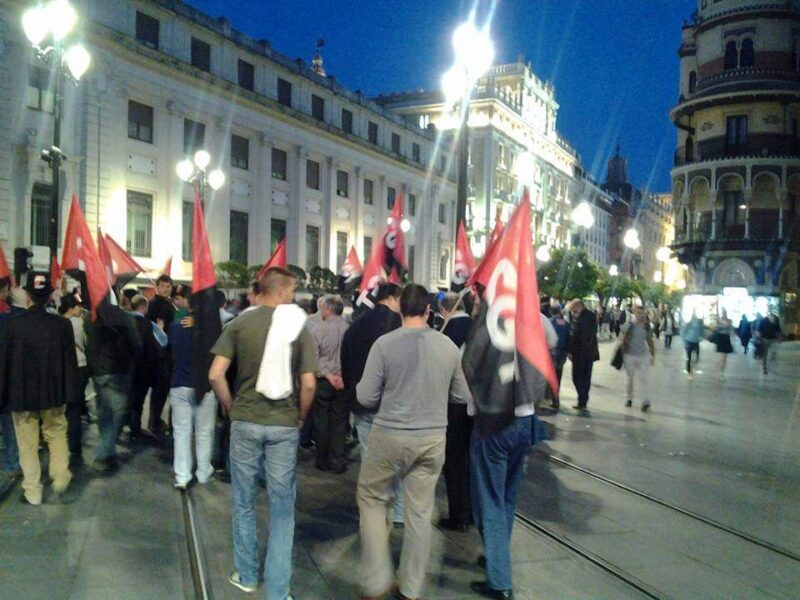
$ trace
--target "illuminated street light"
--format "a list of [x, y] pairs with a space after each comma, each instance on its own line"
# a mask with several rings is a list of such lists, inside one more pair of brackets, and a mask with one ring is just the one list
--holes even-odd
[[671, 252], [669, 248], [665, 246], [661, 246], [656, 252], [656, 259], [661, 262], [666, 262], [670, 260], [670, 256]]
[[221, 170], [217, 169], [207, 172], [207, 168], [211, 162], [211, 155], [205, 150], [201, 149], [194, 153], [193, 161], [187, 158], [177, 163], [175, 169], [177, 176], [183, 181], [187, 183], [197, 183], [201, 202], [204, 207], [205, 197], [205, 190], [206, 184], [215, 192], [225, 184], [226, 176]]
[[663, 276], [660, 270], [653, 273], [653, 279], [655, 283], [661, 283], [662, 281]]
[[624, 237], [623, 242], [626, 247], [632, 250], [637, 250], [641, 245], [641, 244], [637, 230], [632, 228], [627, 230]]
[[403, 219], [400, 226], [401, 230], [405, 233], [409, 232], [411, 228], [411, 224], [409, 220], [407, 219]]
[[587, 229], [591, 228], [595, 224], [595, 219], [592, 213], [591, 208], [588, 202], [582, 201], [573, 210], [571, 215], [573, 223], [582, 228]]
[[609, 275], [613, 277], [615, 277], [619, 275], [619, 271], [617, 265], [611, 265], [609, 268]]
[[57, 253], [59, 232], [60, 176], [61, 167], [66, 159], [61, 150], [61, 122], [63, 110], [63, 79], [68, 78], [77, 84], [91, 66], [91, 55], [85, 47], [79, 44], [67, 45], [67, 38], [77, 25], [78, 15], [69, 0], [52, 0], [44, 5], [40, 4], [25, 11], [22, 17], [22, 29], [35, 51], [38, 59], [51, 64], [53, 73], [52, 81], [54, 102], [53, 119], [53, 145], [41, 152], [42, 159], [47, 163], [52, 172], [52, 176], [48, 230], [48, 241], [51, 256], [55, 257]]
[[544, 263], [548, 262], [551, 258], [551, 254], [549, 246], [545, 244], [539, 247], [536, 252], [536, 257], [539, 262]]

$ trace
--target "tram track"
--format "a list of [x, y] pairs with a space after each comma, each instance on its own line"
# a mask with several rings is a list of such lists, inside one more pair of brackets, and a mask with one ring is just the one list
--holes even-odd
[[593, 470], [576, 464], [538, 449], [537, 453], [546, 458], [551, 462], [560, 466], [583, 474], [608, 485], [635, 495], [648, 501], [666, 508], [721, 531], [795, 561], [800, 562], [800, 555], [794, 552], [710, 518], [680, 506], [672, 502], [657, 497], [612, 479]]
[[180, 492], [184, 523], [194, 594], [191, 598], [199, 600], [212, 600], [212, 595], [207, 566], [199, 533], [197, 518], [197, 512], [194, 505], [191, 488], [189, 488]]

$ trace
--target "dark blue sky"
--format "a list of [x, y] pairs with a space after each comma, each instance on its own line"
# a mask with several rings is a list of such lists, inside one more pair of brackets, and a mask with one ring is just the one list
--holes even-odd
[[[521, 52], [540, 78], [554, 81], [560, 107], [558, 129], [579, 151], [585, 166], [598, 178], [604, 178], [606, 161], [618, 141], [628, 159], [632, 183], [659, 191], [669, 191], [669, 174], [676, 136], [667, 114], [678, 95], [678, 49], [682, 22], [696, 9], [696, 0], [499, 0], [492, 29], [498, 61], [513, 62]], [[325, 38], [324, 58], [326, 70], [350, 89], [360, 89], [370, 96], [388, 92], [438, 87], [440, 76], [452, 62], [451, 31], [467, 14], [473, 3], [462, 0], [262, 0], [189, 0], [190, 4], [213, 16], [227, 16], [236, 28], [256, 38], [267, 38], [275, 49], [291, 57], [312, 58], [315, 39]]]

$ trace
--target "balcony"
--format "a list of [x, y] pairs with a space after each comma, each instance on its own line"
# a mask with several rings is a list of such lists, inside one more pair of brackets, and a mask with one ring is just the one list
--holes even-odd
[[[771, 243], [777, 241], [800, 241], [800, 219], [795, 218], [789, 211], [784, 211], [782, 234], [780, 226], [780, 211], [776, 209], [765, 209], [751, 208], [747, 225], [742, 222], [724, 224], [721, 210], [717, 212], [717, 220], [715, 226], [712, 225], [715, 213], [709, 212], [702, 213], [691, 223], [687, 234], [680, 230], [676, 230], [676, 244], [689, 243], [719, 243], [723, 242], [760, 243]], [[712, 238], [712, 230], [715, 234]]]
[[752, 158], [782, 156], [793, 157], [800, 156], [800, 139], [790, 135], [774, 134], [754, 134], [749, 136], [743, 144], [734, 145], [728, 144], [726, 136], [719, 136], [699, 141], [695, 146], [694, 150], [688, 157], [685, 148], [680, 148], [675, 152], [674, 161], [674, 166], [678, 167], [688, 164], [713, 160], [720, 160], [736, 158]]

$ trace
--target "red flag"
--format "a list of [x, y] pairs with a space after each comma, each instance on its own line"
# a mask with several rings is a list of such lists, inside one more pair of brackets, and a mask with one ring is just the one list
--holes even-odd
[[376, 246], [364, 270], [360, 286], [361, 292], [357, 301], [357, 305], [365, 304], [372, 308], [373, 305], [368, 296], [370, 292], [378, 286], [384, 276], [383, 265], [382, 267], [384, 251], [380, 246]]
[[504, 225], [498, 215], [495, 221], [495, 225], [490, 235], [489, 242], [488, 241], [487, 249], [496, 243], [501, 237], [503, 233], [504, 229]]
[[14, 279], [13, 275], [9, 269], [2, 246], [0, 244], [0, 279], [8, 278], [12, 287], [16, 286], [15, 285]]
[[105, 242], [111, 261], [113, 273], [119, 286], [123, 287], [144, 270], [107, 232], [104, 237]]
[[151, 286], [147, 287], [142, 289], [142, 295], [143, 295], [150, 301], [155, 297], [156, 291], [155, 287]]
[[98, 228], [97, 243], [98, 255], [103, 266], [108, 283], [113, 286], [116, 282], [112, 260], [105, 237], [100, 228]]
[[193, 266], [192, 293], [195, 294], [205, 289], [216, 286], [217, 281], [206, 228], [204, 222], [203, 209], [200, 201], [199, 192], [195, 188], [195, 201], [194, 205], [192, 258]]
[[77, 194], [73, 196], [64, 243], [61, 267], [62, 272], [80, 271], [85, 273], [86, 287], [83, 291], [85, 296], [88, 292], [89, 300], [92, 314], [95, 315], [97, 308], [110, 292], [110, 288], [104, 268], [78, 201]]
[[383, 237], [384, 254], [383, 263], [383, 267], [387, 272], [391, 272], [394, 267], [398, 266], [404, 271], [408, 270], [405, 256], [404, 235], [402, 228], [403, 216], [403, 193], [398, 191], [393, 207], [391, 216]]
[[402, 285], [402, 278], [396, 266], [392, 268], [392, 269], [387, 281], [394, 284], [398, 285]]
[[480, 281], [485, 287], [483, 315], [464, 350], [463, 366], [477, 406], [476, 425], [483, 434], [492, 434], [504, 428], [513, 420], [516, 406], [531, 404], [544, 393], [546, 381], [557, 395], [558, 383], [545, 337], [539, 309], [538, 295], [531, 232], [530, 205], [527, 188], [503, 236], [498, 243]]
[[496, 262], [494, 255], [505, 232], [503, 224], [498, 219], [489, 239], [489, 242], [483, 257], [480, 263], [474, 270], [466, 286], [472, 286], [479, 284], [485, 287], [488, 280], [487, 270], [490, 272]]
[[170, 255], [167, 260], [161, 272], [161, 275], [165, 275], [171, 277], [172, 265], [172, 259], [173, 259], [172, 255]]
[[342, 267], [341, 274], [347, 281], [351, 280], [363, 274], [363, 267], [355, 247], [352, 246], [348, 254]]
[[270, 267], [278, 267], [286, 269], [288, 265], [286, 247], [286, 238], [285, 236], [276, 247], [269, 259], [259, 271], [257, 275], [257, 279], [260, 279]]
[[452, 283], [454, 287], [462, 288], [467, 282], [475, 271], [476, 267], [476, 262], [472, 253], [466, 233], [463, 221], [459, 223], [457, 234], [455, 254], [455, 261], [452, 279]]
[[62, 276], [61, 269], [58, 263], [56, 256], [52, 254], [51, 259], [50, 272], [51, 284], [53, 288], [57, 290], [61, 288], [61, 284]]

